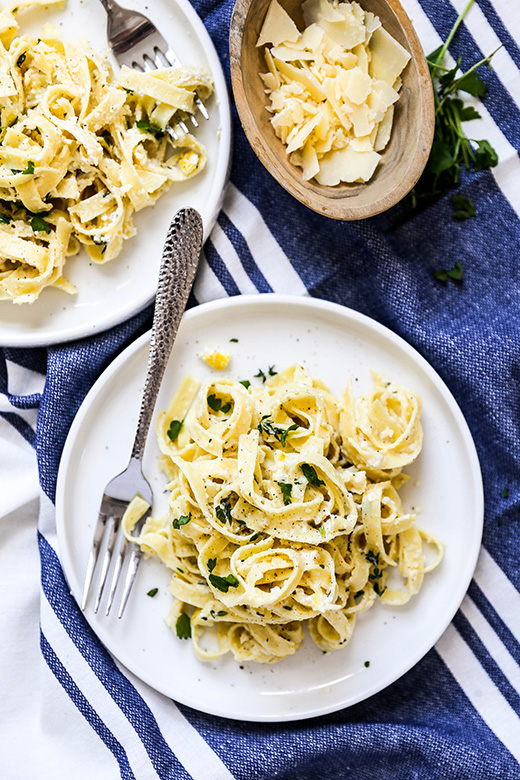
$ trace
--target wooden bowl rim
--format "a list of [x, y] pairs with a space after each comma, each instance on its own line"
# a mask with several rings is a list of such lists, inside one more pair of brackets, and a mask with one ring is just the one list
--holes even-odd
[[404, 175], [391, 191], [385, 193], [368, 204], [360, 205], [349, 205], [350, 195], [330, 197], [325, 193], [310, 191], [294, 176], [288, 175], [274, 164], [277, 158], [260, 129], [246, 97], [241, 65], [241, 49], [245, 23], [250, 9], [256, 0], [236, 0], [231, 19], [229, 38], [231, 81], [239, 118], [247, 138], [260, 161], [281, 186], [298, 200], [314, 211], [337, 220], [357, 220], [374, 216], [387, 210], [404, 198], [417, 182], [427, 162], [433, 141], [435, 112], [432, 83], [425, 55], [417, 34], [407, 14], [399, 0], [383, 0], [393, 12], [402, 28], [413, 60], [417, 68], [420, 94], [421, 115], [415, 150]]

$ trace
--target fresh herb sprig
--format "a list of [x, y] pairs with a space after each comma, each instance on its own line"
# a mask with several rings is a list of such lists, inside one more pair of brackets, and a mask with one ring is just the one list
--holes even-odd
[[[459, 185], [462, 168], [476, 172], [496, 166], [498, 162], [498, 154], [488, 140], [478, 140], [467, 137], [463, 127], [464, 122], [482, 117], [473, 106], [466, 106], [459, 93], [463, 93], [480, 98], [485, 97], [489, 88], [476, 71], [481, 66], [490, 64], [492, 58], [498, 49], [465, 71], [461, 68], [462, 58], [451, 68], [445, 67], [445, 58], [451, 41], [475, 0], [470, 0], [457, 19], [444, 44], [426, 57], [434, 89], [435, 113], [435, 127], [433, 145], [426, 168], [411, 194], [412, 205], [428, 204], [434, 201], [446, 191]], [[458, 220], [464, 220], [475, 216], [476, 210], [471, 199], [455, 195], [452, 199], [453, 217]]]

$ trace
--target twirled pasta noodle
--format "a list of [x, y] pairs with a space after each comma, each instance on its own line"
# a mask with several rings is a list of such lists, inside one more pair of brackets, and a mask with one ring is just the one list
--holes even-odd
[[[294, 653], [302, 642], [304, 620], [314, 641], [324, 652], [338, 649], [351, 638], [357, 615], [371, 607], [377, 597], [385, 604], [404, 605], [421, 587], [423, 576], [440, 562], [443, 552], [441, 542], [416, 527], [414, 515], [403, 512], [397, 489], [407, 478], [400, 470], [416, 458], [422, 446], [421, 401], [415, 394], [375, 373], [373, 394], [355, 400], [349, 385], [341, 401], [303, 367], [294, 365], [256, 387], [225, 378], [212, 380], [203, 385], [187, 376], [167, 412], [160, 414], [157, 428], [162, 467], [169, 478], [169, 517], [148, 519], [137, 541], [147, 554], [156, 555], [173, 573], [170, 588], [175, 600], [167, 621], [174, 631], [182, 614], [190, 615], [193, 650], [201, 660], [212, 660], [231, 650], [236, 659], [272, 663]], [[137, 498], [122, 521], [127, 537], [147, 505]], [[388, 576], [390, 570], [400, 573], [401, 587], [391, 588]], [[436, 550], [433, 560], [426, 565], [423, 544], [428, 543]], [[209, 627], [217, 628], [213, 646], [207, 636]]]
[[55, 5], [57, 0], [26, 0], [0, 12], [0, 300], [31, 304], [45, 287], [53, 286], [73, 294], [76, 288], [62, 276], [66, 257], [77, 253], [82, 245], [92, 261], [103, 264], [117, 256], [124, 241], [135, 234], [132, 213], [152, 204], [175, 182], [181, 182], [200, 172], [206, 164], [206, 149], [191, 135], [176, 126], [178, 141], [172, 141], [165, 132], [172, 117], [192, 113], [196, 94], [204, 101], [214, 90], [210, 75], [202, 68], [170, 68], [144, 73], [123, 67], [115, 80], [109, 60], [95, 53], [86, 41], [71, 43], [62, 40], [56, 30], [46, 24], [39, 38], [18, 34], [17, 12], [30, 5]]

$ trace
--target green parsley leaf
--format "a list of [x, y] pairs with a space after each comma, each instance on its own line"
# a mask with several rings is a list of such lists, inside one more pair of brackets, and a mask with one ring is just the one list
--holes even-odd
[[483, 97], [488, 93], [488, 88], [486, 84], [478, 75], [474, 70], [470, 70], [455, 81], [457, 90], [463, 91], [475, 97]]
[[8, 224], [10, 223], [12, 219], [9, 215], [2, 212], [0, 212], [0, 224]]
[[25, 62], [27, 54], [26, 52], [23, 52], [18, 58], [16, 62], [17, 67], [21, 67], [24, 62]]
[[279, 480], [278, 484], [281, 489], [284, 505], [288, 505], [292, 503], [292, 490], [293, 486], [292, 483], [285, 483]]
[[239, 339], [237, 338], [231, 338], [230, 341], [232, 343], [238, 343], [239, 341]]
[[158, 592], [158, 588], [156, 587], [147, 592], [147, 596], [151, 597], [152, 599]]
[[36, 215], [31, 221], [31, 226], [34, 232], [40, 232], [51, 233], [51, 226], [42, 218]]
[[463, 275], [463, 268], [460, 262], [457, 260], [453, 269], [449, 270], [444, 269], [440, 269], [433, 274], [434, 278], [441, 282], [445, 282], [449, 279], [456, 281], [462, 281]]
[[216, 517], [224, 524], [229, 523], [231, 526], [233, 519], [231, 513], [231, 506], [229, 497], [224, 497], [221, 501], [219, 505], [216, 509]]
[[307, 480], [313, 487], [318, 487], [326, 484], [318, 476], [315, 467], [309, 464], [305, 463], [300, 465], [300, 469]]
[[35, 170], [35, 164], [34, 162], [29, 160], [27, 164], [27, 165], [26, 169], [22, 171], [22, 174], [26, 175], [30, 175], [34, 174]]
[[367, 669], [370, 665], [370, 661], [365, 661], [364, 664], [364, 665]]
[[162, 137], [164, 135], [164, 131], [159, 127], [157, 125], [153, 125], [149, 120], [138, 120], [136, 123], [137, 128], [142, 132], [151, 134], [158, 138]]
[[259, 369], [257, 374], [254, 375], [254, 376], [262, 379], [262, 383], [265, 383], [267, 377], [265, 373], [261, 370], [263, 369]]
[[265, 434], [274, 436], [282, 445], [282, 447], [286, 447], [286, 440], [288, 435], [293, 431], [299, 428], [298, 424], [295, 423], [285, 428], [275, 425], [273, 421], [270, 419], [270, 415], [264, 415], [261, 419], [257, 427], [260, 432]]
[[482, 118], [476, 109], [472, 106], [464, 106], [460, 100], [461, 106], [459, 111], [459, 115], [461, 122], [469, 121]]
[[485, 170], [491, 167], [495, 167], [498, 163], [498, 157], [497, 153], [487, 140], [479, 140], [475, 156], [475, 164], [474, 166], [476, 171]]
[[251, 386], [251, 382], [248, 380], [243, 380], [239, 382], [247, 389]]
[[182, 639], [186, 639], [191, 638], [191, 622], [190, 618], [187, 614], [183, 612], [179, 616], [176, 622], [176, 633], [178, 638]]
[[214, 394], [210, 394], [207, 399], [207, 403], [211, 410], [215, 412], [220, 412], [222, 404], [222, 400], [215, 395]]
[[509, 490], [507, 487], [503, 489], [502, 493], [502, 497], [505, 499], [507, 499], [509, 496]]
[[474, 204], [472, 200], [466, 197], [459, 195], [454, 195], [450, 198], [453, 205], [453, 217], [458, 220], [465, 220], [475, 216], [476, 212]]
[[275, 369], [274, 365], [268, 367], [268, 375], [271, 376], [277, 375], [278, 372]]
[[239, 584], [238, 580], [231, 574], [227, 575], [226, 577], [222, 577], [215, 575], [211, 573], [209, 576], [209, 581], [215, 588], [224, 593], [227, 593], [230, 587], [237, 587]]
[[172, 526], [174, 529], [178, 529], [183, 526], [190, 522], [192, 518], [192, 516], [191, 512], [186, 516], [187, 515], [182, 515], [178, 518], [173, 520], [172, 522]]
[[210, 572], [212, 572], [214, 569], [216, 565], [216, 558], [211, 558], [213, 559], [208, 559], [207, 563], [207, 567]]
[[170, 442], [175, 442], [183, 426], [184, 421], [180, 421], [175, 419], [171, 421], [171, 422], [167, 432], [168, 438], [172, 441]]

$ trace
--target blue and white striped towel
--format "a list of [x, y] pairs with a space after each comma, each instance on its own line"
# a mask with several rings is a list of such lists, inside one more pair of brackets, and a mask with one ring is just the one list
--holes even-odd
[[[494, 71], [483, 75], [491, 88], [471, 133], [489, 139], [500, 155], [499, 166], [463, 181], [461, 192], [474, 200], [478, 217], [459, 224], [450, 219], [450, 197], [415, 215], [403, 205], [367, 222], [339, 224], [310, 212], [286, 194], [260, 166], [235, 120], [234, 166], [224, 206], [205, 249], [206, 260], [194, 290], [196, 302], [243, 293], [274, 291], [319, 296], [360, 310], [403, 336], [438, 370], [458, 400], [475, 438], [484, 475], [486, 507], [483, 547], [475, 575], [461, 609], [434, 649], [396, 685], [352, 708], [301, 723], [259, 725], [223, 720], [176, 705], [120, 669], [89, 629], [67, 589], [56, 554], [53, 496], [60, 452], [74, 414], [94, 380], [117, 352], [150, 325], [150, 309], [111, 331], [82, 342], [38, 350], [4, 349], [0, 363], [0, 594], [0, 767], [4, 780], [91, 780], [191, 778], [198, 780], [341, 780], [434, 780], [518, 780], [520, 776], [520, 292], [520, 0], [477, 0], [451, 47], [451, 55], [470, 65], [505, 43], [493, 60]], [[427, 52], [443, 41], [467, 0], [403, 0]], [[232, 0], [196, 0], [194, 4], [209, 30], [225, 66]], [[460, 260], [465, 268], [463, 285], [440, 285], [431, 274]]]

